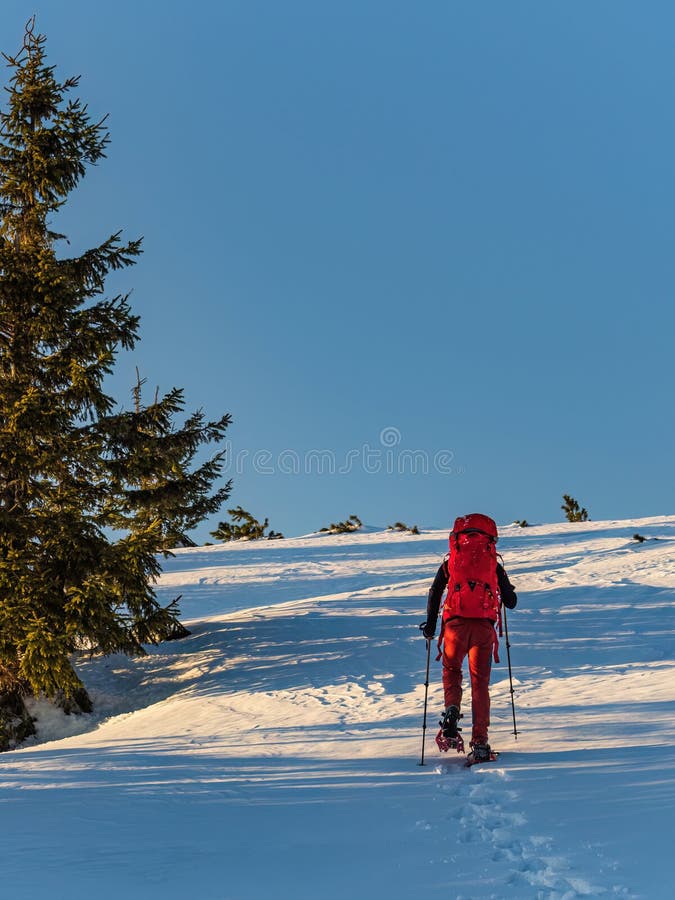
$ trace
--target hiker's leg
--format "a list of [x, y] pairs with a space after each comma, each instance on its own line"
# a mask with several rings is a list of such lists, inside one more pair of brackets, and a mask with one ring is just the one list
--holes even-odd
[[455, 619], [445, 623], [443, 633], [443, 679], [445, 707], [453, 705], [461, 709], [462, 689], [462, 665], [468, 650], [468, 631], [465, 620]]
[[471, 620], [470, 646], [468, 651], [469, 661], [469, 669], [472, 691], [472, 742], [476, 744], [484, 744], [488, 742], [488, 731], [490, 723], [490, 702], [489, 687], [494, 641], [494, 626], [489, 620]]

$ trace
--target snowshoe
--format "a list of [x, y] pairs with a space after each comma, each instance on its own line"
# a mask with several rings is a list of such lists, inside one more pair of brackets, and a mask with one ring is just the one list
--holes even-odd
[[443, 752], [447, 752], [451, 749], [455, 749], [459, 753], [463, 753], [465, 749], [464, 743], [461, 734], [457, 734], [454, 738], [448, 738], [443, 735], [442, 729], [440, 729], [435, 739], [439, 750]]
[[442, 752], [446, 752], [451, 749], [455, 749], [460, 753], [464, 753], [464, 742], [457, 724], [458, 720], [462, 717], [457, 706], [449, 706], [443, 715], [439, 723], [441, 727], [436, 737], [436, 741], [437, 745]]
[[472, 744], [472, 748], [467, 756], [466, 763], [467, 767], [492, 761], [496, 761], [498, 759], [499, 753], [492, 750], [488, 744]]

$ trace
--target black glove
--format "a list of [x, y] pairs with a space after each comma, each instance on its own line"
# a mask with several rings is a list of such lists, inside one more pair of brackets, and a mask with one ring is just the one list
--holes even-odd
[[435, 628], [433, 628], [426, 622], [422, 622], [419, 627], [425, 639], [430, 640], [434, 638], [435, 632]]

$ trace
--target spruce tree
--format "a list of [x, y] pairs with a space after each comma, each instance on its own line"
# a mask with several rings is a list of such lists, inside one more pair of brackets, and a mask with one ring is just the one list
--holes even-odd
[[59, 699], [66, 709], [90, 709], [90, 701], [72, 663], [75, 650], [143, 653], [143, 643], [170, 636], [178, 625], [176, 603], [161, 607], [152, 586], [161, 569], [157, 554], [222, 502], [230, 485], [211, 495], [211, 485], [222, 469], [222, 452], [192, 472], [190, 464], [199, 445], [221, 439], [230, 417], [207, 423], [200, 412], [189, 416], [181, 428], [174, 423], [183, 406], [182, 394], [177, 388], [145, 407], [137, 384], [134, 409], [122, 412], [103, 386], [120, 350], [134, 348], [139, 336], [139, 318], [132, 313], [127, 295], [104, 297], [106, 274], [132, 265], [141, 251], [140, 240], [123, 241], [119, 232], [74, 258], [57, 254], [64, 236], [52, 229], [52, 219], [85, 174], [104, 154], [108, 139], [104, 120], [93, 121], [84, 104], [70, 96], [80, 79], [57, 80], [54, 67], [46, 64], [44, 36], [35, 34], [33, 20], [28, 24], [20, 53], [5, 57], [11, 71], [7, 106], [0, 119], [0, 750], [19, 742], [33, 727], [22, 700], [30, 694]]
[[123, 524], [134, 532], [158, 519], [162, 528], [161, 550], [166, 551], [179, 546], [195, 546], [188, 533], [207, 516], [218, 511], [231, 492], [231, 481], [211, 495], [211, 486], [222, 471], [223, 451], [193, 468], [194, 457], [203, 444], [220, 441], [231, 420], [229, 414], [214, 422], [206, 421], [202, 410], [192, 413], [180, 427], [176, 426], [175, 417], [184, 408], [183, 391], [175, 387], [161, 399], [157, 390], [153, 402], [145, 407], [142, 401], [143, 382], [137, 370], [137, 382], [133, 389], [134, 408], [132, 412], [121, 414], [115, 424], [115, 432], [122, 435], [122, 440], [115, 439], [116, 458], [111, 467], [128, 486], [123, 492], [127, 514]]

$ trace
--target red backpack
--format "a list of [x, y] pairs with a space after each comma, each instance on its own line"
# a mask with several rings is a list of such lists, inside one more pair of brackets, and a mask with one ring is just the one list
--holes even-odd
[[496, 622], [500, 616], [500, 598], [497, 575], [497, 560], [496, 553], [497, 531], [496, 522], [486, 515], [475, 513], [456, 519], [449, 537], [450, 553], [448, 563], [448, 591], [445, 603], [444, 619], [458, 616], [464, 618], [486, 618]]

